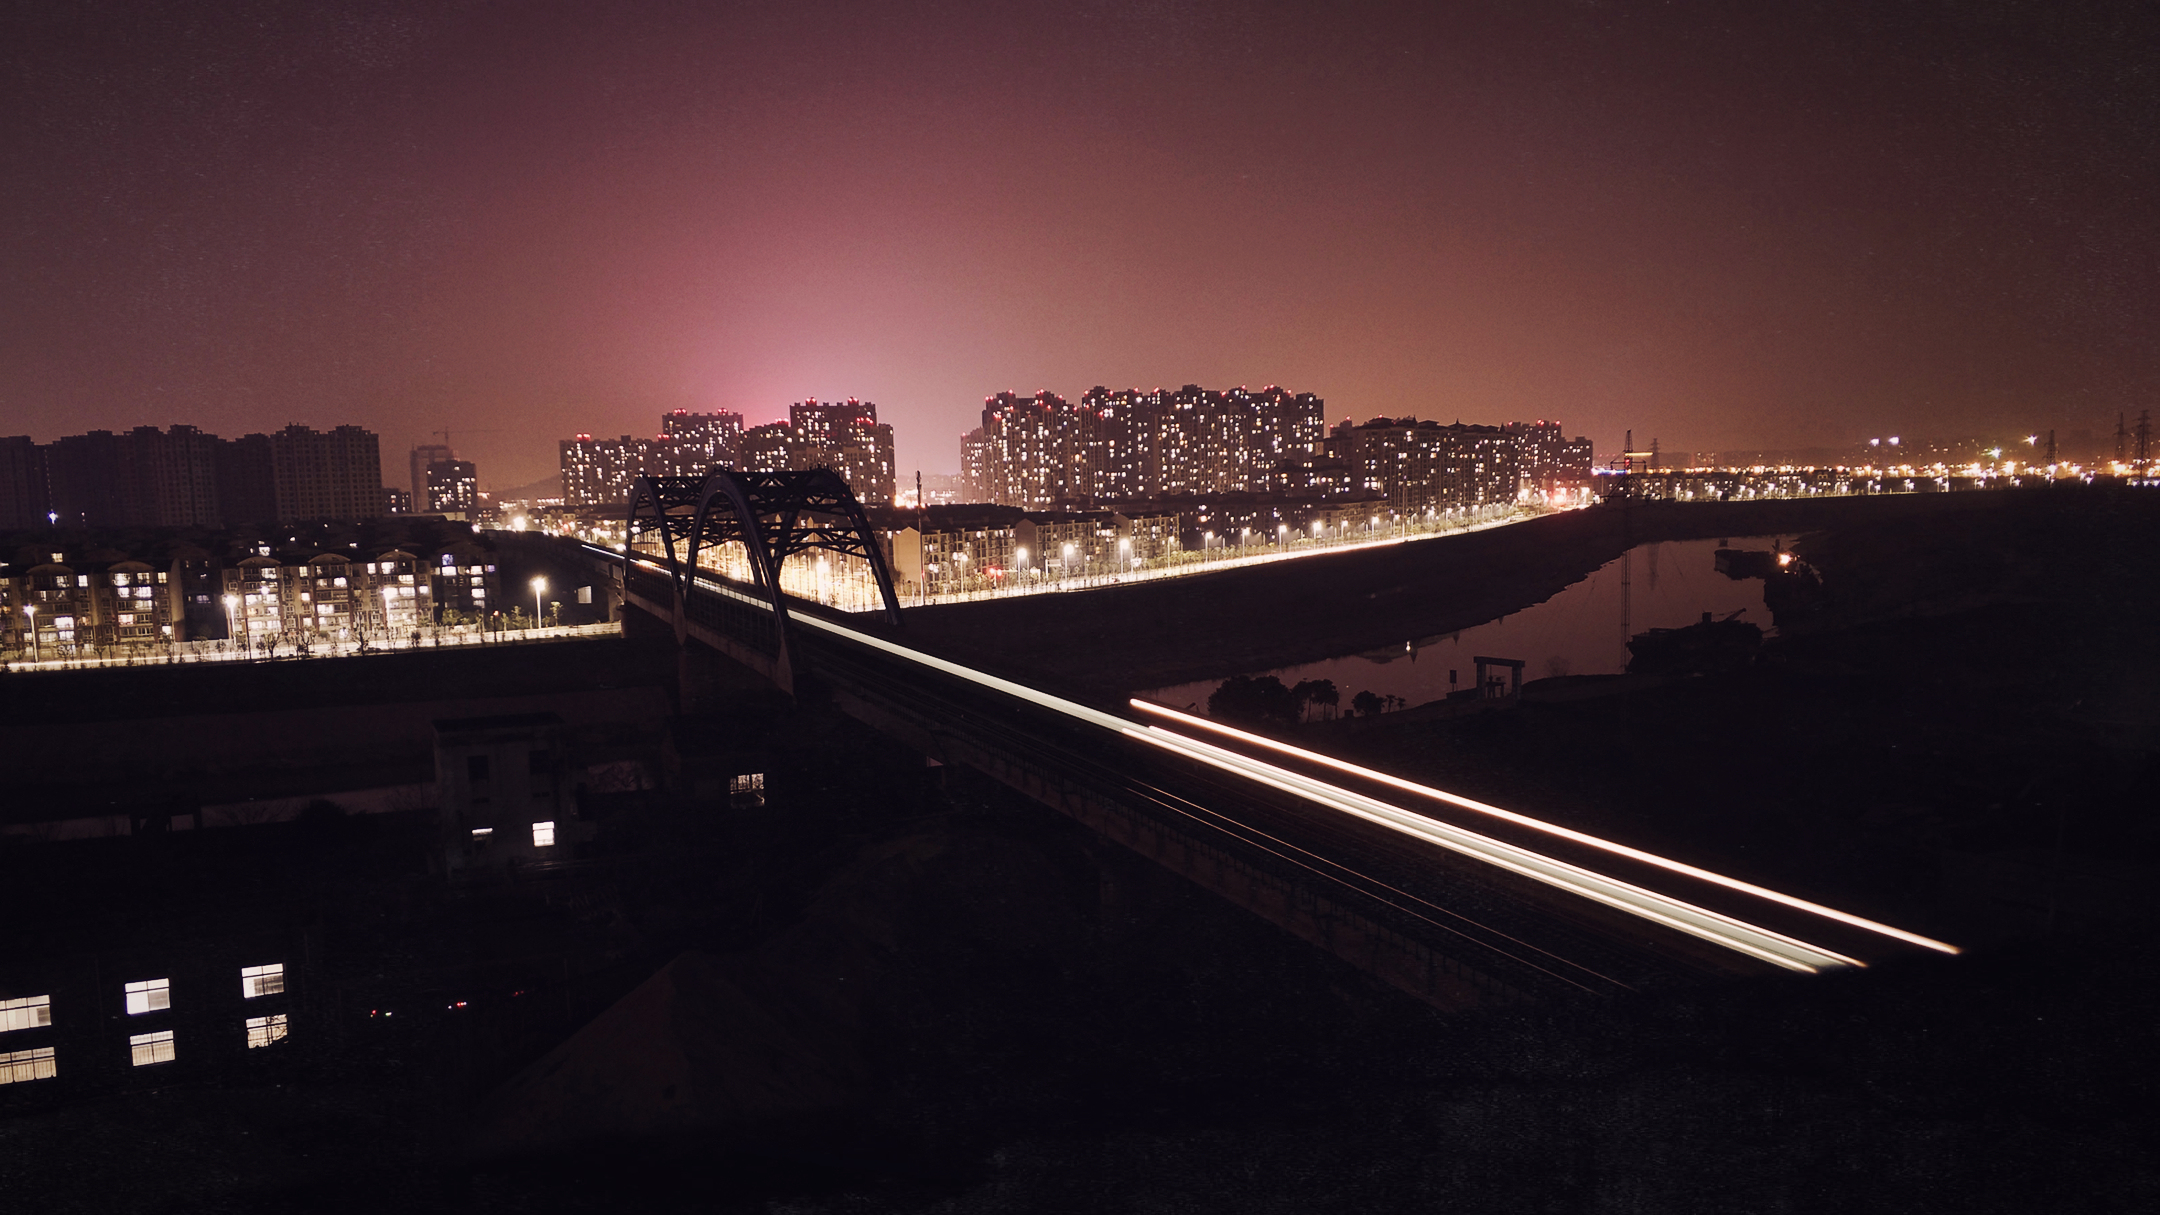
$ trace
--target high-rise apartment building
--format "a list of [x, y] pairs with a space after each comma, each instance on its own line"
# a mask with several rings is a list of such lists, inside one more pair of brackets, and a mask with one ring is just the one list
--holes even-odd
[[559, 451], [566, 503], [587, 508], [625, 503], [632, 481], [639, 475], [701, 475], [717, 464], [752, 471], [783, 471], [828, 467], [839, 473], [864, 503], [890, 503], [896, 484], [891, 426], [877, 421], [875, 404], [856, 400], [823, 403], [813, 399], [791, 405], [789, 422], [741, 428], [742, 415], [726, 412], [699, 414], [678, 411], [662, 416], [663, 433], [653, 439], [595, 439], [586, 434], [561, 442]]
[[424, 444], [413, 447], [409, 455], [409, 484], [415, 509], [425, 514], [428, 509], [427, 476], [429, 467], [437, 462], [457, 459], [456, 452], [446, 444]]
[[0, 437], [0, 530], [27, 528], [46, 525], [50, 500], [44, 456], [39, 447], [29, 436]]
[[221, 518], [228, 524], [272, 522], [278, 518], [278, 502], [275, 484], [275, 472], [270, 436], [258, 433], [252, 433], [220, 444], [216, 459], [216, 473]]
[[138, 427], [128, 433], [122, 446], [130, 467], [126, 483], [130, 493], [129, 512], [137, 521], [156, 526], [190, 526], [217, 527], [222, 523], [217, 481], [218, 438], [191, 426], [176, 425], [162, 432], [154, 427]]
[[891, 425], [877, 421], [875, 404], [850, 398], [844, 402], [820, 402], [813, 398], [790, 406], [790, 428], [793, 447], [791, 466], [799, 469], [827, 467], [839, 474], [861, 502], [867, 505], [891, 504], [895, 491], [894, 445]]
[[251, 434], [229, 441], [184, 424], [162, 430], [144, 425], [123, 433], [97, 430], [39, 445], [24, 437], [0, 438], [0, 528], [31, 526], [49, 521], [61, 527], [201, 527], [310, 519], [359, 520], [384, 513], [375, 434], [355, 426], [342, 426], [324, 434], [296, 425], [274, 435]]
[[789, 424], [776, 422], [754, 426], [744, 432], [737, 467], [747, 471], [787, 471], [794, 467], [796, 446]]
[[97, 430], [58, 439], [46, 447], [45, 453], [51, 512], [57, 513], [59, 525], [66, 527], [107, 527], [131, 525], [138, 521], [129, 517], [125, 483], [130, 473], [121, 438], [110, 431]]
[[1045, 390], [1028, 399], [1006, 392], [985, 399], [982, 427], [963, 438], [963, 474], [979, 500], [1039, 509], [1060, 501], [1124, 501], [1180, 493], [1258, 492], [1266, 489], [1275, 465], [1315, 455], [1323, 436], [1324, 401], [1311, 394], [1291, 394], [1277, 387], [1221, 393], [1188, 384], [1175, 391], [1092, 388], [1075, 404]]
[[440, 460], [431, 464], [426, 471], [427, 509], [425, 513], [442, 514], [460, 519], [470, 519], [479, 509], [476, 469], [472, 462], [457, 460]]
[[379, 517], [384, 509], [377, 435], [350, 424], [323, 433], [295, 423], [269, 436], [277, 514], [279, 521], [326, 519], [356, 520]]
[[676, 410], [662, 416], [662, 437], [677, 444], [675, 459], [678, 464], [696, 464], [705, 467], [716, 465], [732, 466], [738, 457], [744, 426], [743, 416], [739, 413], [724, 411], [705, 413]]

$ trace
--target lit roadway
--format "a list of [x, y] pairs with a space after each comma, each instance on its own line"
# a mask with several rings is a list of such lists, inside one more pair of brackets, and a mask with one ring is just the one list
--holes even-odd
[[[1061, 780], [1087, 787], [1314, 884], [1345, 891], [1514, 990], [1599, 992], [1643, 988], [1702, 974], [1832, 971], [1911, 952], [1957, 953], [1954, 945], [1142, 701], [1107, 707], [1081, 703], [843, 624], [796, 600], [788, 605], [806, 665], [838, 695], [933, 724], [930, 734], [995, 748]], [[701, 575], [695, 589], [771, 610], [755, 596]], [[639, 559], [635, 564], [664, 578], [661, 566]]]

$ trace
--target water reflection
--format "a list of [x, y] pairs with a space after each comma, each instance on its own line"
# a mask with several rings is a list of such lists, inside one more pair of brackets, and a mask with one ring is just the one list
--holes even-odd
[[[1306, 680], [1333, 680], [1346, 714], [1356, 692], [1367, 691], [1415, 706], [1473, 686], [1475, 658], [1483, 656], [1524, 660], [1523, 679], [1622, 673], [1627, 661], [1626, 638], [1653, 628], [1679, 628], [1698, 622], [1706, 611], [1719, 620], [1733, 613], [1774, 635], [1761, 578], [1733, 579], [1715, 571], [1717, 548], [1764, 551], [1790, 547], [1791, 536], [1758, 536], [1643, 544], [1545, 601], [1487, 623], [1453, 633], [1412, 639], [1380, 649], [1264, 672], [1225, 672], [1275, 675], [1287, 686]], [[1167, 704], [1204, 706], [1220, 679], [1157, 689], [1146, 695]]]

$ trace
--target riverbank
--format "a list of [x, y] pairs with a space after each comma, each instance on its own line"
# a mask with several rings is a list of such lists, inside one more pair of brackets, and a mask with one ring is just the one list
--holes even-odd
[[1295, 665], [1464, 629], [1541, 602], [1639, 543], [1809, 531], [1858, 525], [1988, 515], [2012, 509], [2027, 494], [2096, 493], [2081, 485], [2035, 490], [1714, 503], [1661, 503], [1567, 511], [1499, 528], [1149, 583], [1021, 599], [907, 609], [910, 641], [1023, 677], [1116, 698], [1139, 690]]

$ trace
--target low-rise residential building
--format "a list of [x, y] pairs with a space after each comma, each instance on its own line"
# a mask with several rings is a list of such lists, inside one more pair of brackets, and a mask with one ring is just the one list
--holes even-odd
[[451, 611], [463, 616], [507, 610], [510, 605], [504, 601], [498, 572], [492, 554], [474, 543], [460, 543], [440, 553], [432, 572], [434, 604], [442, 611], [442, 621], [448, 622]]
[[437, 790], [445, 866], [452, 871], [471, 866], [554, 859], [567, 852], [576, 805], [570, 778], [570, 756], [563, 722], [554, 712], [434, 721]]
[[363, 569], [369, 583], [368, 607], [370, 627], [379, 627], [393, 637], [406, 636], [434, 622], [434, 598], [432, 582], [417, 555], [401, 550], [392, 550], [379, 555]]
[[181, 639], [177, 623], [185, 620], [179, 609], [178, 588], [173, 584], [170, 571], [156, 569], [146, 562], [130, 560], [110, 564], [94, 579], [94, 614], [100, 646], [116, 646], [124, 652], [139, 652]]

